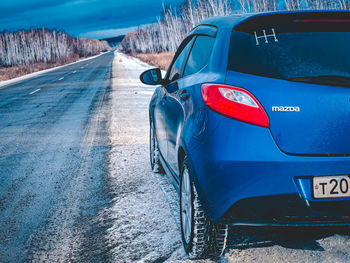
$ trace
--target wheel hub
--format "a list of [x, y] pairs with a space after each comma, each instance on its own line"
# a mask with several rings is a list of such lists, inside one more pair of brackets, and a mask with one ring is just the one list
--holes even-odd
[[183, 174], [181, 190], [181, 205], [182, 221], [183, 231], [184, 237], [187, 243], [189, 243], [191, 235], [192, 223], [192, 204], [191, 187], [188, 169], [186, 168], [185, 167]]
[[151, 156], [151, 159], [152, 169], [155, 162], [155, 141], [154, 134], [153, 125], [151, 125], [151, 130], [150, 134], [151, 138], [150, 137], [151, 143], [151, 148], [150, 146], [151, 154], [150, 152]]

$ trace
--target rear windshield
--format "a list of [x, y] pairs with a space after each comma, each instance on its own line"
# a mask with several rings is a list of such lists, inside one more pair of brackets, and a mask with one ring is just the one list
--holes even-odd
[[291, 80], [306, 77], [329, 76], [338, 76], [350, 78], [350, 25], [349, 21], [333, 20], [321, 21], [303, 20], [281, 25], [264, 25], [239, 31], [233, 30], [230, 43], [230, 48], [228, 66], [228, 70], [244, 73], [274, 78]]

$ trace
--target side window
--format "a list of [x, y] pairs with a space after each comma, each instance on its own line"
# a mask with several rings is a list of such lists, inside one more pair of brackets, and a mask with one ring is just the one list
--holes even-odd
[[213, 45], [215, 41], [215, 38], [208, 36], [198, 36], [194, 44], [188, 59], [185, 70], [184, 75], [185, 76], [193, 74], [201, 70], [208, 62], [212, 49]]
[[178, 79], [181, 77], [184, 64], [185, 63], [189, 52], [193, 43], [194, 39], [194, 37], [191, 37], [193, 38], [187, 40], [187, 45], [186, 43], [182, 50], [178, 55], [175, 60], [169, 72], [168, 79], [168, 83], [169, 83]]

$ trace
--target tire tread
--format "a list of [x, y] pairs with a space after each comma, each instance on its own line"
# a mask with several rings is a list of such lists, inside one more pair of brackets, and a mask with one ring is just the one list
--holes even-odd
[[[218, 224], [213, 222], [206, 217], [201, 203], [199, 199], [197, 191], [195, 187], [192, 182], [193, 196], [193, 207], [194, 211], [193, 224], [194, 222], [192, 238], [187, 248], [188, 248], [187, 252], [190, 259], [218, 258], [222, 255], [225, 250], [228, 232], [228, 225]], [[186, 166], [187, 168], [186, 159], [182, 167]]]

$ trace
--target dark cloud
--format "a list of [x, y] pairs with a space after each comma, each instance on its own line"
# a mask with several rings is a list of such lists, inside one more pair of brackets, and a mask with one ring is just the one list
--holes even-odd
[[99, 37], [98, 31], [110, 32], [111, 34], [118, 29], [129, 28], [144, 24], [150, 23], [155, 21], [156, 17], [160, 15], [163, 1], [165, 5], [182, 3], [185, 0], [82, 0], [71, 1], [67, 0], [33, 0], [29, 1], [25, 0], [0, 0], [0, 30], [5, 30], [13, 31], [22, 29], [46, 27], [64, 30], [73, 35], [89, 37]]

